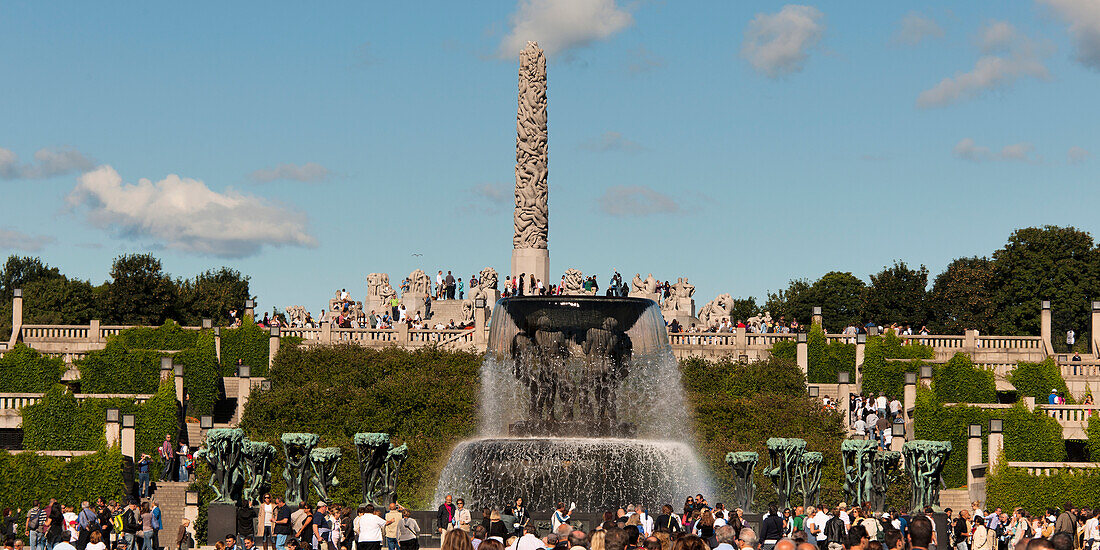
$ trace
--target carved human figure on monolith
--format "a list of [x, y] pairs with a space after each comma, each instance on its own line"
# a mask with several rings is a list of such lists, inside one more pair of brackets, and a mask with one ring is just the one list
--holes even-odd
[[860, 440], [844, 440], [841, 445], [842, 466], [844, 473], [844, 489], [846, 498], [849, 502], [860, 503], [869, 501], [871, 496], [871, 476], [872, 462], [877, 446], [876, 441]]
[[800, 483], [800, 489], [806, 504], [818, 502], [818, 494], [820, 487], [822, 468], [824, 457], [821, 452], [812, 451], [804, 453], [800, 462], [798, 475]]
[[264, 493], [270, 491], [270, 464], [276, 453], [275, 447], [265, 442], [256, 442], [245, 439], [242, 446], [243, 456], [243, 464], [247, 479], [242, 495], [245, 502], [252, 503], [258, 503]]
[[237, 503], [240, 499], [244, 481], [244, 471], [241, 463], [242, 455], [243, 431], [237, 428], [215, 428], [207, 432], [204, 446], [196, 453], [196, 457], [207, 462], [212, 472], [208, 484], [214, 490], [215, 496], [214, 503]]
[[336, 472], [342, 453], [340, 448], [336, 447], [314, 448], [310, 453], [310, 465], [312, 472], [312, 485], [319, 499], [323, 501], [329, 501], [328, 489], [339, 484]]
[[901, 453], [897, 451], [877, 451], [874, 456], [871, 474], [871, 484], [872, 488], [870, 501], [874, 512], [885, 512], [885, 499], [890, 483], [896, 475], [901, 457]]
[[752, 475], [758, 460], [758, 454], [754, 452], [731, 452], [726, 455], [725, 460], [732, 470], [734, 481], [734, 505], [731, 509], [740, 508], [746, 512], [751, 512], [756, 485]]
[[364, 501], [379, 507], [383, 504], [377, 497], [384, 491], [385, 483], [383, 470], [386, 464], [389, 452], [392, 446], [389, 435], [385, 433], [356, 433], [353, 440], [357, 448], [358, 455], [361, 489]]
[[795, 483], [798, 477], [799, 468], [806, 445], [805, 440], [793, 438], [769, 438], [766, 443], [769, 453], [770, 462], [769, 467], [763, 474], [771, 480], [777, 495], [777, 505], [780, 509], [788, 507], [790, 497], [796, 489]]
[[938, 504], [942, 470], [952, 450], [952, 445], [950, 441], [937, 441], [918, 440], [905, 442], [902, 449], [906, 470], [912, 481], [912, 491], [910, 503], [910, 509], [917, 510]]
[[280, 438], [283, 447], [286, 464], [282, 476], [287, 487], [284, 494], [286, 503], [300, 503], [308, 497], [312, 472], [310, 461], [310, 453], [317, 445], [319, 438], [318, 434], [298, 433], [283, 433]]

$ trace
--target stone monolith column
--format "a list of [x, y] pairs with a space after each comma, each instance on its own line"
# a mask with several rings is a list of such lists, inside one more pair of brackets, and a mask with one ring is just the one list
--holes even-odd
[[514, 248], [511, 263], [512, 278], [522, 274], [528, 277], [532, 274], [548, 288], [550, 281], [548, 242], [548, 148], [546, 60], [542, 49], [534, 42], [529, 42], [520, 53], [518, 89], [517, 133], [515, 177]]

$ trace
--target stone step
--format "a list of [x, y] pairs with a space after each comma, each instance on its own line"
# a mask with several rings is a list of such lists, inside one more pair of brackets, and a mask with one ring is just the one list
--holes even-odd
[[184, 512], [188, 482], [158, 482], [155, 486], [155, 490], [151, 498], [160, 506], [162, 518], [162, 528], [159, 535], [159, 542], [161, 546], [170, 548], [174, 547], [175, 537], [182, 519]]
[[946, 489], [940, 491], [940, 496], [939, 503], [941, 508], [950, 508], [956, 512], [963, 509], [970, 509], [969, 491], [966, 489]]

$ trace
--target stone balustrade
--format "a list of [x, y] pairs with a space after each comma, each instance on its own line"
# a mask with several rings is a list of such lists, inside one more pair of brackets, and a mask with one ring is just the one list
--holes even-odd
[[1009, 461], [1006, 466], [1025, 469], [1030, 475], [1039, 476], [1048, 476], [1056, 473], [1081, 469], [1091, 469], [1100, 468], [1100, 462], [1023, 462]]
[[[1049, 416], [1057, 420], [1062, 427], [1064, 439], [1087, 439], [1088, 416], [1098, 413], [1095, 405], [1060, 405], [1040, 404], [1035, 406], [1035, 410], [1042, 410]], [[1013, 408], [1014, 404], [969, 404], [968, 405], [988, 410], [1005, 409]], [[957, 405], [959, 403], [943, 403], [947, 407]]]
[[[0, 411], [16, 409], [35, 404], [40, 401], [44, 394], [40, 393], [0, 393]], [[155, 396], [152, 394], [91, 394], [79, 393], [74, 395], [78, 402], [87, 399], [108, 399], [119, 398], [132, 399], [137, 403], [141, 404]]]

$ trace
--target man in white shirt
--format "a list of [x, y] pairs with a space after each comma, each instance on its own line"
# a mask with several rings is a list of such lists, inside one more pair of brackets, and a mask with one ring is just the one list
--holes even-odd
[[529, 524], [524, 526], [524, 535], [516, 542], [516, 550], [541, 550], [545, 548], [545, 546], [542, 540], [537, 537], [535, 526]]
[[1084, 541], [1083, 550], [1095, 550], [1097, 541], [1100, 540], [1100, 519], [1098, 519], [1099, 512], [1094, 510], [1090, 518], [1085, 522], [1083, 532], [1083, 539]]
[[858, 418], [853, 424], [853, 428], [857, 437], [862, 438], [866, 437], [866, 427], [864, 422], [862, 418]]
[[[822, 542], [826, 541], [825, 526], [831, 516], [825, 513], [824, 509], [820, 509], [812, 518], [812, 526], [811, 531], [815, 536], [819, 547], [822, 547]], [[811, 521], [809, 517], [806, 521]]]
[[846, 530], [850, 525], [850, 518], [847, 512], [847, 505], [845, 502], [841, 502], [838, 506], [838, 515], [844, 523]]
[[357, 539], [358, 547], [362, 550], [378, 550], [382, 547], [383, 537], [382, 529], [386, 526], [387, 521], [377, 515], [374, 506], [369, 504], [358, 509], [358, 514], [353, 523], [354, 530], [357, 535]]
[[900, 416], [901, 412], [902, 405], [900, 401], [895, 397], [889, 404], [889, 411], [891, 415], [890, 418], [892, 420]]
[[877, 411], [880, 417], [884, 416], [887, 410], [887, 400], [883, 392], [880, 392], [878, 396], [875, 401]]

